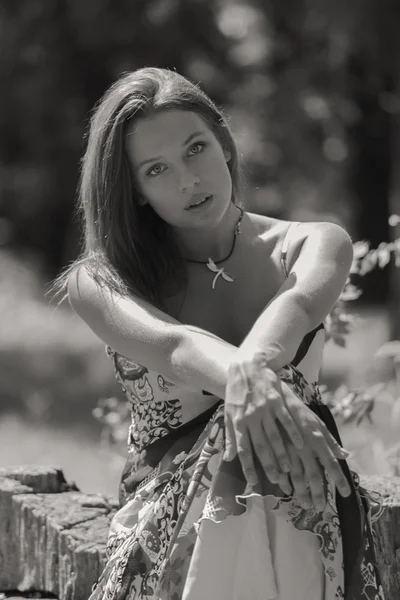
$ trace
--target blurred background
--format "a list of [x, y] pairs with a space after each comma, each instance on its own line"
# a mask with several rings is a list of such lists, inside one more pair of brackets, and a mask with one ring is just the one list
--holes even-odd
[[[171, 67], [196, 82], [227, 112], [245, 165], [247, 209], [283, 219], [335, 221], [347, 229], [354, 241], [368, 240], [372, 249], [399, 236], [399, 225], [389, 226], [389, 216], [400, 213], [400, 5], [398, 0], [130, 0], [4, 0], [0, 6], [0, 398], [0, 466], [15, 464], [56, 464], [85, 491], [115, 494], [123, 460], [121, 453], [108, 444], [98, 411], [92, 414], [100, 399], [122, 399], [102, 344], [65, 304], [58, 308], [44, 295], [52, 280], [80, 251], [80, 233], [74, 210], [81, 157], [85, 146], [85, 134], [92, 106], [121, 73], [144, 66]], [[392, 381], [396, 393], [372, 403], [369, 419], [339, 423], [345, 445], [354, 452], [355, 467], [364, 472], [395, 474], [386, 449], [400, 436], [400, 383], [392, 369], [400, 364], [377, 358], [375, 353], [386, 341], [400, 339], [400, 272], [392, 260], [383, 268], [372, 270], [357, 282], [364, 292], [350, 307], [359, 317], [344, 349], [329, 341], [326, 346], [322, 382], [345, 397], [352, 390]]]

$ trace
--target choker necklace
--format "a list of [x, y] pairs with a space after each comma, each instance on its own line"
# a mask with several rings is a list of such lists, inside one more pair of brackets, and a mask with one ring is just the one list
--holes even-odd
[[216, 274], [212, 282], [212, 289], [215, 289], [216, 282], [220, 276], [226, 281], [231, 282], [235, 281], [235, 277], [225, 272], [224, 267], [219, 268], [218, 265], [225, 261], [229, 259], [233, 252], [236, 244], [237, 235], [241, 233], [241, 229], [240, 227], [244, 212], [242, 208], [238, 207], [240, 211], [240, 215], [237, 223], [234, 230], [234, 237], [231, 249], [228, 255], [224, 258], [218, 261], [214, 261], [210, 256], [208, 262], [195, 260], [191, 259], [185, 259], [185, 261], [200, 264], [204, 264], [211, 271]]

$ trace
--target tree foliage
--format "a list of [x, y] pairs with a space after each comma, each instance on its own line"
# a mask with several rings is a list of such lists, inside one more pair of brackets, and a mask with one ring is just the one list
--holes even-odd
[[[342, 222], [355, 236], [371, 240], [374, 247], [388, 238], [388, 202], [398, 184], [392, 168], [398, 158], [393, 132], [399, 115], [398, 74], [400, 5], [393, 0], [360, 0], [350, 3], [340, 0], [124, 0], [51, 1], [5, 0], [0, 7], [2, 50], [0, 54], [0, 164], [0, 244], [19, 246], [39, 255], [51, 276], [78, 253], [79, 230], [72, 217], [86, 126], [93, 105], [120, 73], [150, 64], [175, 69], [199, 83], [230, 115], [248, 175], [247, 202], [250, 209], [276, 216], [303, 219], [327, 219]], [[373, 290], [383, 288], [371, 277]]]

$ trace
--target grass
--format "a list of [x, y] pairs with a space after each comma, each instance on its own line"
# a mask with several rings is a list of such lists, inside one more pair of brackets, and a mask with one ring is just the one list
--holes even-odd
[[118, 392], [110, 362], [105, 353], [104, 346], [83, 322], [65, 305], [55, 310], [44, 296], [44, 287], [37, 276], [33, 275], [31, 266], [21, 264], [12, 255], [4, 254], [0, 256], [0, 269], [3, 283], [0, 295], [0, 324], [1, 328], [0, 345], [0, 374], [1, 408], [41, 412], [41, 416], [61, 422], [81, 420], [82, 414], [95, 405], [99, 397]]

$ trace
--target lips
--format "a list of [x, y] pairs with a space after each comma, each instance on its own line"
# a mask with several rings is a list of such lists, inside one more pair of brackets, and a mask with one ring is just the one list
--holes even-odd
[[204, 193], [200, 194], [195, 194], [192, 196], [190, 204], [187, 206], [187, 210], [191, 208], [195, 208], [197, 204], [197, 206], [201, 206], [204, 201], [210, 199], [212, 196], [212, 194], [207, 194]]

